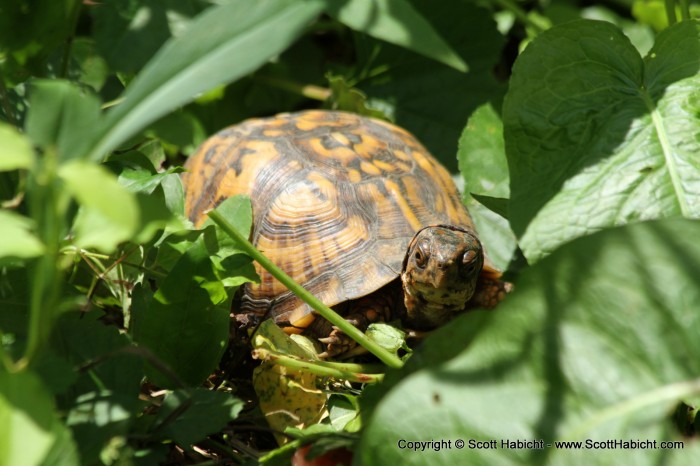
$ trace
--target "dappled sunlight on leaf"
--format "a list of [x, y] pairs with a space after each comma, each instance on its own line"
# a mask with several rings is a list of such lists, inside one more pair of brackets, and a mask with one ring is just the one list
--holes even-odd
[[[326, 403], [328, 395], [317, 387], [319, 377], [312, 373], [286, 367], [265, 361], [254, 372], [253, 383], [260, 402], [260, 406], [270, 426], [277, 432], [275, 436], [280, 444], [286, 443], [289, 438], [281, 434], [288, 427], [304, 428], [317, 423], [327, 415]], [[264, 348], [303, 358], [315, 358], [315, 356], [297, 344], [273, 322], [269, 320], [262, 323], [254, 335], [252, 344], [254, 348]]]

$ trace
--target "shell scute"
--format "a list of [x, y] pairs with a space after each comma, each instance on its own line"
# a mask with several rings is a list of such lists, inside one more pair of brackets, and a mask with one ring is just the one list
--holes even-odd
[[[205, 142], [187, 164], [188, 172], [182, 177], [186, 187], [186, 213], [195, 224], [202, 224], [206, 212], [224, 198], [245, 193], [252, 198], [254, 223], [251, 241], [288, 274], [329, 306], [366, 296], [398, 278], [406, 249], [414, 234], [424, 226], [435, 224], [453, 224], [475, 231], [471, 220], [448, 173], [409, 132], [388, 123], [343, 112], [309, 111], [295, 114], [283, 114], [271, 118], [250, 120], [222, 131]], [[309, 323], [310, 308], [256, 264], [262, 282], [244, 285], [239, 312], [274, 316], [277, 322], [304, 327]]]

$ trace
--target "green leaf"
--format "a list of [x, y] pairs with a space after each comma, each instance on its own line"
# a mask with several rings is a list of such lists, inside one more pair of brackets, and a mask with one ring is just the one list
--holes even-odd
[[135, 395], [104, 390], [87, 393], [78, 397], [68, 414], [65, 422], [67, 426], [71, 428], [74, 436], [78, 442], [78, 447], [84, 463], [94, 463], [100, 458], [100, 454], [113, 438], [126, 435], [132, 422], [136, 415], [133, 411], [134, 403], [137, 399]]
[[387, 120], [387, 118], [381, 111], [370, 108], [366, 105], [367, 97], [363, 92], [351, 86], [343, 76], [335, 76], [330, 73], [326, 74], [331, 92], [331, 96], [329, 100], [332, 104], [332, 108], [340, 110], [352, 112], [361, 115]]
[[[259, 402], [259, 408], [275, 434], [277, 441], [281, 445], [289, 441], [289, 438], [280, 434], [290, 428], [315, 426], [326, 414], [327, 393], [319, 389], [319, 376], [310, 371], [285, 367], [266, 360], [256, 367], [253, 373], [253, 386]], [[269, 349], [282, 354], [296, 356], [303, 359], [317, 359], [315, 349], [288, 336], [272, 319], [267, 319], [258, 326], [251, 340], [254, 349]]]
[[499, 270], [505, 270], [510, 263], [517, 245], [515, 236], [506, 220], [508, 218], [509, 174], [503, 136], [503, 127], [500, 116], [491, 102], [479, 107], [471, 116], [459, 140], [458, 160], [460, 172], [465, 182], [464, 201], [468, 207], [490, 260]]
[[181, 228], [183, 223], [180, 219], [175, 217], [168, 207], [162, 190], [158, 189], [153, 194], [149, 195], [141, 193], [137, 193], [138, 208], [139, 212], [139, 225], [137, 229], [137, 233], [133, 236], [132, 241], [137, 244], [145, 243], [152, 239], [158, 232], [169, 227], [177, 228]]
[[[0, 21], [0, 47], [14, 51], [39, 42], [42, 47], [33, 46], [32, 49], [43, 48], [49, 48], [64, 39], [71, 31], [70, 20], [75, 8], [80, 4], [77, 0], [67, 0], [59, 3], [48, 0], [33, 1], [29, 0], [17, 0], [3, 5], [2, 14]], [[16, 28], [20, 23], [22, 28]]]
[[166, 395], [157, 417], [159, 422], [162, 422], [187, 403], [188, 407], [178, 416], [162, 430], [166, 438], [172, 439], [183, 447], [187, 447], [203, 439], [208, 435], [217, 432], [237, 417], [243, 407], [243, 402], [229, 393], [199, 388], [190, 391], [182, 390], [176, 390]]
[[467, 1], [451, 2], [436, 2], [432, 0], [412, 0], [413, 7], [435, 27], [450, 45], [470, 65], [470, 71], [466, 74], [407, 50], [363, 36], [356, 37], [359, 73], [356, 86], [368, 96], [367, 106], [381, 111], [397, 124], [411, 132], [452, 172], [457, 172], [457, 142], [468, 118], [477, 107], [490, 100], [499, 101], [505, 92], [505, 87], [494, 79], [494, 68], [500, 55], [504, 40], [498, 31], [491, 11]]
[[13, 212], [5, 210], [0, 210], [0, 245], [0, 264], [17, 259], [27, 259], [40, 256], [44, 253], [45, 249], [43, 243], [31, 232], [34, 228], [33, 222], [29, 219]]
[[51, 337], [51, 347], [54, 352], [72, 364], [73, 368], [82, 366], [89, 362], [99, 362], [79, 372], [79, 379], [63, 397], [64, 405], [72, 403], [77, 397], [90, 393], [95, 394], [100, 391], [108, 391], [131, 400], [130, 404], [120, 401], [129, 411], [139, 407], [138, 395], [143, 371], [142, 361], [131, 352], [133, 345], [129, 338], [116, 327], [107, 325], [100, 320], [104, 315], [102, 311], [92, 312], [69, 312], [62, 314], [56, 322]]
[[[245, 195], [237, 195], [226, 199], [216, 207], [216, 211], [220, 213], [230, 223], [245, 237], [249, 237], [252, 224], [252, 217], [253, 215], [251, 202], [249, 197]], [[241, 248], [237, 244], [231, 237], [217, 227], [216, 230], [216, 235], [219, 245], [219, 249], [217, 255], [222, 258], [243, 252]], [[203, 228], [216, 224], [208, 217], [203, 225]]]
[[355, 432], [359, 430], [360, 426], [360, 409], [358, 404], [357, 397], [350, 395], [340, 393], [338, 394], [331, 394], [328, 401], [329, 415], [329, 419], [330, 423], [336, 430], [341, 431], [343, 430], [351, 432]]
[[328, 2], [327, 9], [328, 13], [342, 23], [355, 30], [408, 49], [445, 64], [465, 73], [468, 69], [467, 64], [443, 39], [426, 18], [421, 15], [408, 0], [345, 0]]
[[4, 368], [0, 368], [0, 466], [29, 465], [39, 465], [50, 450], [56, 438], [54, 430], [58, 421], [55, 413], [51, 395], [38, 377], [29, 371], [9, 374]]
[[185, 214], [184, 207], [184, 189], [181, 178], [178, 176], [169, 176], [164, 179], [161, 184], [165, 198], [165, 203], [169, 211], [184, 218]]
[[503, 125], [499, 114], [491, 103], [486, 103], [477, 108], [470, 117], [459, 140], [458, 160], [460, 172], [465, 182], [464, 192], [482, 196], [507, 199], [509, 195], [509, 175], [503, 135]]
[[[661, 31], [668, 27], [669, 23], [666, 11], [666, 3], [662, 0], [633, 0], [631, 7], [631, 14], [639, 23], [651, 25], [656, 32]], [[680, 11], [678, 8], [674, 8], [677, 17], [680, 17]]]
[[508, 208], [509, 200], [504, 198], [500, 198], [481, 195], [476, 194], [472, 193], [472, 197], [476, 200], [482, 205], [487, 208], [491, 211], [506, 219], [508, 218]]
[[651, 27], [631, 19], [626, 15], [621, 15], [606, 7], [601, 5], [593, 5], [580, 10], [580, 15], [575, 17], [566, 19], [566, 21], [582, 18], [606, 21], [616, 25], [622, 30], [632, 43], [642, 55], [646, 55], [652, 47], [654, 42], [655, 33]]
[[3, 61], [16, 61], [21, 65], [36, 69], [40, 73], [44, 71], [41, 58], [63, 41], [72, 33], [75, 26], [75, 16], [81, 5], [80, 0], [65, 0], [58, 2], [51, 0], [15, 0], [3, 2], [0, 12], [0, 50], [3, 50]]
[[5, 267], [0, 277], [0, 316], [0, 351], [4, 352], [5, 356], [18, 360], [21, 356], [26, 344], [28, 329], [30, 299], [32, 295], [31, 286], [26, 268]]
[[29, 169], [33, 168], [35, 162], [33, 149], [27, 138], [18, 131], [13, 126], [0, 122], [0, 171], [6, 171], [18, 169]]
[[222, 283], [226, 287], [236, 288], [244, 283], [249, 282], [258, 283], [260, 279], [256, 271], [251, 258], [248, 255], [241, 253], [229, 255], [222, 260], [217, 256], [212, 256], [212, 260], [216, 266], [216, 272]]
[[366, 330], [366, 335], [385, 349], [393, 354], [397, 354], [399, 349], [407, 347], [405, 339], [406, 333], [402, 330], [387, 323], [371, 323]]
[[111, 252], [120, 243], [130, 238], [136, 230], [139, 223], [140, 214], [135, 195], [120, 185], [112, 174], [102, 167], [91, 163], [79, 161], [71, 161], [60, 166], [58, 173], [65, 183], [66, 189], [75, 197], [82, 207], [81, 211], [75, 221], [75, 245], [85, 248], [92, 247], [104, 252]]
[[180, 111], [179, 112], [171, 113], [160, 119], [150, 127], [146, 134], [150, 135], [152, 134], [159, 138], [170, 152], [193, 153], [202, 142], [206, 139], [207, 135], [201, 123], [192, 113]]
[[146, 194], [151, 194], [163, 181], [168, 176], [182, 172], [182, 169], [175, 167], [170, 167], [165, 171], [157, 173], [152, 173], [144, 169], [127, 169], [122, 171], [119, 175], [119, 183], [128, 189], [133, 192], [140, 192]]
[[[696, 310], [700, 297], [700, 221], [671, 219], [614, 228], [572, 241], [522, 273], [515, 290], [496, 311], [467, 313], [431, 335], [401, 371], [386, 376], [389, 391], [379, 402], [363, 432], [359, 456], [362, 464], [509, 464], [586, 465], [592, 464], [687, 465], [697, 457], [699, 445], [686, 439], [684, 450], [555, 448], [554, 440], [582, 441], [633, 440], [650, 441], [681, 440], [670, 419], [679, 401], [700, 396], [700, 319]], [[399, 445], [400, 439], [416, 441], [449, 440], [453, 445], [436, 452], [432, 444], [419, 453]], [[501, 440], [543, 440], [544, 449], [503, 448]], [[495, 448], [455, 448], [456, 440], [495, 442]]]
[[[229, 329], [229, 316], [231, 300], [214, 274], [208, 250], [201, 236], [177, 261], [146, 308], [132, 309], [132, 331], [136, 341], [151, 350], [160, 361], [168, 366], [184, 384], [191, 386], [198, 385], [214, 371], [228, 343]], [[151, 365], [147, 371], [150, 381], [162, 387], [178, 387], [179, 382]], [[135, 298], [134, 303], [141, 302]]]
[[104, 165], [108, 167], [117, 174], [117, 179], [120, 185], [126, 187], [129, 191], [138, 192], [145, 194], [152, 194], [162, 183], [166, 177], [173, 176], [184, 171], [182, 167], [172, 166], [158, 173], [149, 157], [140, 151], [129, 151], [129, 152], [110, 157]]
[[131, 240], [136, 243], [143, 243], [151, 239], [157, 231], [168, 226], [175, 228], [183, 228], [182, 222], [176, 217], [182, 211], [174, 210], [179, 208], [178, 204], [183, 202], [182, 190], [178, 193], [173, 190], [172, 194], [166, 194], [165, 185], [176, 186], [180, 183], [179, 174], [184, 170], [180, 167], [172, 166], [161, 172], [156, 171], [152, 160], [145, 154], [140, 151], [129, 151], [129, 152], [112, 156], [103, 164], [117, 174], [117, 182], [136, 195], [140, 216], [136, 234]]
[[[96, 92], [102, 89], [110, 74], [110, 70], [106, 62], [102, 56], [98, 54], [95, 42], [91, 39], [84, 37], [75, 37], [70, 44], [70, 57], [67, 70], [67, 76], [72, 80], [92, 87]], [[66, 55], [65, 49], [57, 50], [55, 61], [56, 70], [60, 70]]]
[[94, 35], [98, 48], [113, 70], [130, 73], [139, 71], [168, 39], [182, 32], [182, 28], [210, 2], [200, 0], [114, 0], [94, 5], [91, 9], [94, 17]]
[[88, 143], [97, 128], [99, 112], [99, 102], [95, 96], [83, 89], [70, 82], [61, 80], [36, 80], [31, 82], [29, 108], [25, 129], [27, 134], [34, 143], [43, 147], [55, 147], [58, 151], [60, 157], [64, 159], [74, 158], [84, 153], [89, 147]]
[[508, 269], [517, 247], [517, 242], [514, 234], [511, 229], [502, 208], [508, 201], [497, 198], [487, 198], [483, 196], [465, 196], [463, 201], [468, 209], [490, 262], [499, 270], [504, 271]]
[[503, 113], [507, 154], [511, 173], [511, 191], [510, 220], [525, 255], [530, 261], [539, 259], [564, 242], [606, 227], [641, 220], [674, 216], [699, 217], [700, 211], [700, 139], [694, 136], [700, 129], [700, 23], [683, 21], [659, 34], [653, 48], [644, 60], [619, 29], [609, 23], [583, 20], [552, 28], [531, 43], [516, 62]]
[[42, 466], [73, 466], [80, 463], [80, 456], [76, 444], [72, 435], [72, 431], [63, 424], [57, 422], [54, 428], [54, 432], [56, 439], [49, 453], [42, 462]]
[[99, 160], [107, 153], [154, 121], [209, 89], [249, 74], [285, 49], [302, 33], [305, 26], [320, 13], [323, 3], [319, 0], [262, 0], [258, 1], [242, 0], [232, 0], [222, 5], [211, 8], [193, 20], [182, 35], [167, 42], [130, 85], [123, 97], [123, 101], [109, 113], [98, 137], [91, 139], [90, 159]]
[[157, 250], [155, 262], [152, 266], [167, 272], [171, 270], [183, 254], [184, 254], [191, 248], [201, 235], [205, 235], [209, 234], [213, 236], [213, 231], [189, 230], [179, 230], [170, 232], [157, 243]]
[[[145, 404], [139, 400], [140, 383], [143, 377], [143, 364], [129, 338], [115, 327], [106, 325], [99, 319], [105, 315], [100, 311], [87, 312], [71, 312], [61, 315], [56, 323], [51, 336], [51, 352], [45, 363], [57, 365], [59, 356], [70, 363], [71, 372], [52, 374], [51, 378], [47, 377], [48, 368], [40, 366], [41, 374], [48, 383], [61, 383], [60, 376], [65, 379], [74, 376], [78, 377], [67, 390], [62, 390], [58, 397], [60, 409], [66, 413], [66, 424], [72, 430], [83, 464], [94, 464], [99, 458], [101, 452], [114, 436], [125, 435]], [[56, 392], [57, 387], [51, 387]]]

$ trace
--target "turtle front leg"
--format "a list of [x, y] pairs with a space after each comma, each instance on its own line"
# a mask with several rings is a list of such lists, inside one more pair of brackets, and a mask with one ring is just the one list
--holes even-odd
[[[326, 348], [326, 350], [318, 355], [322, 358], [336, 357], [348, 352], [357, 346], [357, 342], [346, 334], [336, 326], [331, 326], [331, 330], [328, 336], [317, 338]], [[353, 313], [344, 319], [364, 332], [371, 323], [381, 322], [385, 321], [382, 314], [374, 309], [365, 308], [362, 312]]]
[[[398, 299], [401, 292], [400, 287], [390, 285], [368, 296], [336, 306], [335, 311], [345, 316], [345, 320], [363, 332], [373, 323], [384, 322], [401, 317], [400, 312], [403, 306], [402, 299]], [[309, 333], [318, 336], [318, 340], [327, 348], [319, 356], [323, 358], [336, 357], [344, 354], [358, 346], [356, 342], [338, 328], [330, 324], [327, 320], [317, 317], [309, 328]]]
[[500, 301], [504, 299], [506, 295], [512, 291], [513, 287], [512, 283], [500, 280], [499, 278], [494, 278], [486, 276], [481, 278], [476, 292], [469, 302], [468, 307], [472, 308], [479, 307], [488, 309], [492, 309], [496, 307]]

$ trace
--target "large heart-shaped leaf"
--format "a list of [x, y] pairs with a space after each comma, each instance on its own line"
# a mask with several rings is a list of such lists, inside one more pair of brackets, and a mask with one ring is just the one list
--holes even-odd
[[[432, 335], [401, 372], [386, 380], [395, 384], [374, 410], [362, 438], [361, 459], [363, 465], [406, 464], [552, 464], [637, 464], [692, 464], [700, 445], [685, 440], [685, 448], [663, 449], [662, 441], [682, 441], [670, 418], [678, 402], [700, 394], [700, 315], [696, 306], [700, 299], [700, 221], [681, 219], [667, 219], [608, 230], [572, 241], [523, 273], [514, 293], [495, 311], [469, 313]], [[627, 448], [585, 444], [590, 442], [641, 441], [647, 447]], [[543, 441], [524, 447], [505, 448], [502, 441]], [[581, 447], [557, 445], [558, 441], [582, 442]], [[451, 441], [451, 445], [429, 442], [433, 440]]]
[[582, 20], [553, 28], [534, 40], [517, 60], [503, 110], [504, 127], [511, 182], [510, 220], [527, 259], [537, 260], [564, 242], [606, 227], [638, 220], [675, 216], [700, 217], [700, 59], [700, 23], [694, 21], [682, 22], [662, 32], [644, 60], [621, 31], [610, 23]]

